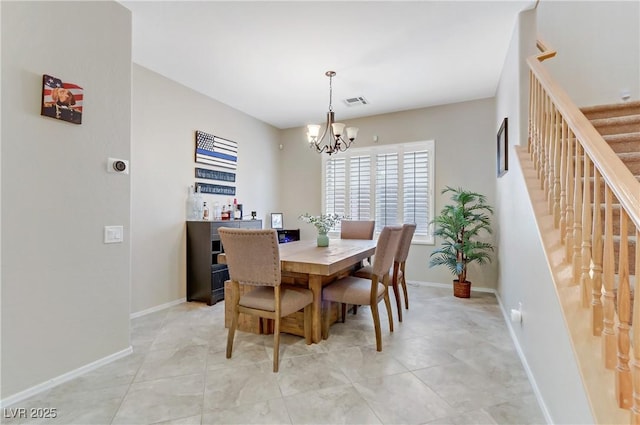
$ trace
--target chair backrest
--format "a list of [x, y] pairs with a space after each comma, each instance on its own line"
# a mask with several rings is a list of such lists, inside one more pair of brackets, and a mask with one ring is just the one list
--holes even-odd
[[373, 274], [378, 276], [379, 280], [382, 280], [382, 277], [389, 272], [394, 260], [398, 245], [402, 235], [402, 226], [385, 226], [382, 230], [378, 238], [372, 270]]
[[375, 220], [341, 220], [341, 239], [361, 239], [372, 240], [373, 238], [375, 226]]
[[408, 253], [411, 245], [411, 241], [416, 229], [416, 223], [405, 223], [402, 227], [402, 234], [395, 257], [395, 261], [399, 263], [405, 262], [408, 256]]
[[279, 286], [281, 281], [281, 269], [277, 233], [276, 229], [241, 229], [221, 227], [218, 230], [225, 254], [231, 280], [237, 281], [241, 283], [259, 286]]

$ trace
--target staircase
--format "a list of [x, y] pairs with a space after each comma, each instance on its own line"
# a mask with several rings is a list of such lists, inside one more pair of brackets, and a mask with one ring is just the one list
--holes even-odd
[[618, 156], [632, 172], [638, 181], [640, 181], [640, 101], [595, 106], [580, 108], [583, 113]]
[[[640, 183], [640, 101], [623, 103], [600, 105], [580, 108], [582, 112], [626, 166]], [[628, 226], [628, 247], [630, 275], [635, 275], [635, 252], [637, 245], [635, 237], [635, 228]], [[620, 216], [620, 203], [613, 203], [613, 231], [616, 236], [615, 245], [615, 255], [619, 256]], [[604, 223], [605, 205], [601, 203], [600, 208], [601, 218]], [[600, 199], [604, 200], [604, 187], [602, 187], [602, 195]]]
[[539, 54], [526, 59], [530, 69], [529, 140], [527, 149], [519, 152], [538, 225], [545, 230], [541, 236], [561, 306], [595, 421], [599, 424], [626, 423], [640, 424], [640, 325], [640, 312], [639, 279], [635, 276], [640, 267], [640, 250], [636, 249], [640, 234], [640, 101], [578, 108], [541, 62], [554, 56], [555, 52], [538, 41]]

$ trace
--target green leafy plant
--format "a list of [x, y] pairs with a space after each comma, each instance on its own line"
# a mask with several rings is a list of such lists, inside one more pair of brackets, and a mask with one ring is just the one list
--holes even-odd
[[313, 216], [306, 213], [298, 217], [299, 219], [314, 225], [319, 233], [325, 234], [336, 226], [342, 219], [341, 215], [335, 214], [323, 214], [319, 216]]
[[467, 282], [467, 264], [474, 262], [481, 264], [491, 262], [491, 253], [494, 249], [490, 243], [478, 240], [483, 233], [492, 233], [490, 218], [490, 214], [493, 214], [493, 208], [486, 203], [486, 196], [459, 188], [454, 188], [447, 186], [441, 193], [450, 193], [452, 203], [443, 207], [440, 213], [432, 222], [436, 226], [434, 234], [442, 239], [442, 245], [431, 253], [429, 267], [444, 265], [455, 275], [461, 283]]

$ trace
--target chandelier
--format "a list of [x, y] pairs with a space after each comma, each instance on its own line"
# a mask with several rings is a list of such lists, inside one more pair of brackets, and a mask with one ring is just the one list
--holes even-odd
[[[314, 148], [319, 153], [325, 152], [331, 155], [335, 153], [347, 150], [356, 138], [359, 129], [356, 127], [347, 127], [345, 130], [345, 124], [341, 123], [336, 123], [332, 106], [332, 79], [337, 73], [333, 71], [328, 71], [324, 74], [330, 78], [329, 87], [330, 91], [329, 98], [329, 109], [327, 116], [326, 124], [321, 136], [319, 136], [321, 125], [307, 125], [307, 135], [310, 148]], [[324, 138], [328, 133], [329, 139], [327, 143], [323, 143]]]

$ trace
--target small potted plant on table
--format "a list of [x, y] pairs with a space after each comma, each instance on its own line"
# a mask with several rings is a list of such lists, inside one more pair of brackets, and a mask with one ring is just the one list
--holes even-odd
[[341, 221], [342, 217], [336, 214], [323, 214], [319, 216], [312, 216], [306, 213], [298, 217], [299, 219], [312, 224], [316, 227], [318, 233], [317, 240], [317, 247], [327, 247], [329, 244], [329, 239], [327, 234], [337, 223]]
[[453, 280], [454, 296], [462, 298], [469, 298], [471, 282], [467, 281], [467, 267], [469, 263], [476, 262], [481, 265], [492, 261], [490, 254], [494, 249], [492, 244], [479, 240], [483, 233], [492, 233], [489, 214], [493, 214], [493, 208], [486, 203], [486, 196], [460, 188], [447, 187], [441, 193], [451, 193], [451, 204], [445, 205], [438, 216], [431, 222], [436, 226], [434, 234], [442, 239], [442, 245], [430, 254], [430, 267], [445, 265], [458, 278]]

